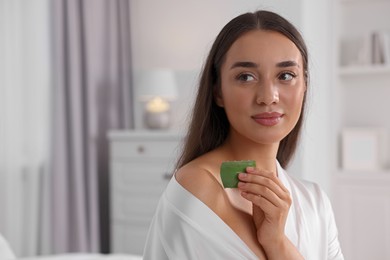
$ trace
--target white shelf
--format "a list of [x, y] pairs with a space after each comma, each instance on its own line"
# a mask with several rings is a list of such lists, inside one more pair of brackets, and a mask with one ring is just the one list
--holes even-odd
[[373, 75], [371, 76], [378, 75], [384, 74], [382, 75], [389, 74], [390, 76], [390, 65], [370, 65], [365, 66], [350, 66], [340, 67], [340, 68], [339, 72], [340, 76], [354, 76], [359, 75], [366, 76]]
[[[386, 164], [385, 169], [361, 170], [347, 170], [340, 167], [338, 162], [342, 156], [340, 134], [345, 127], [352, 126], [380, 126], [385, 128], [388, 134], [390, 127], [390, 119], [382, 114], [390, 109], [388, 98], [390, 94], [390, 64], [351, 64], [347, 62], [361, 59], [369, 61], [372, 48], [369, 41], [371, 33], [377, 31], [390, 32], [390, 0], [334, 0], [333, 11], [335, 15], [333, 32], [334, 38], [334, 63], [336, 72], [334, 76], [334, 108], [331, 114], [336, 116], [333, 131], [333, 152], [336, 156], [332, 162], [334, 169], [331, 180], [333, 205], [340, 236], [340, 241], [345, 259], [363, 260], [368, 259], [390, 259], [390, 252], [388, 248], [390, 241], [390, 226], [387, 225], [390, 211], [390, 165]], [[376, 221], [371, 221], [369, 227], [365, 224], [373, 215]], [[390, 140], [386, 140], [384, 146], [388, 149]]]
[[364, 4], [376, 2], [382, 3], [383, 2], [389, 2], [389, 0], [341, 0], [341, 3], [346, 4], [353, 4], [360, 3]]
[[384, 170], [370, 171], [372, 172], [366, 171], [349, 171], [341, 170], [337, 172], [333, 177], [334, 187], [353, 186], [370, 187], [374, 187], [378, 188], [383, 186], [390, 187], [390, 170]]
[[388, 169], [374, 170], [369, 171], [367, 170], [358, 171], [346, 170], [340, 169], [335, 177], [347, 178], [351, 178], [370, 179], [375, 179], [390, 180], [390, 170]]

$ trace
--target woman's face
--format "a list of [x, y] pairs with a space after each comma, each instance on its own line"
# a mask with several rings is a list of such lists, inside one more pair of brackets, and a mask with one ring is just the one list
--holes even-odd
[[294, 127], [300, 116], [304, 95], [306, 87], [301, 53], [292, 41], [278, 32], [262, 30], [255, 30], [244, 34], [235, 41], [227, 53], [221, 68], [221, 92], [216, 94], [216, 101], [218, 105], [224, 108], [231, 126], [230, 135], [240, 135], [259, 143], [268, 144], [280, 142]]

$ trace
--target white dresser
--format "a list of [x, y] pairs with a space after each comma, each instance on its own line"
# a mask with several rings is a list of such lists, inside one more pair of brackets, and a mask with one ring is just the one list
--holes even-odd
[[111, 251], [114, 253], [123, 253], [142, 254], [144, 244], [150, 223], [159, 199], [173, 172], [175, 163], [181, 148], [181, 142], [182, 136], [176, 132], [148, 131], [117, 131], [109, 133], [110, 149], [110, 182], [111, 196], [110, 200], [111, 204]]

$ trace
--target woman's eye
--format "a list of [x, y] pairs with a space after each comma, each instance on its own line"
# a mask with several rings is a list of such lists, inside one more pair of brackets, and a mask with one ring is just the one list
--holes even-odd
[[244, 73], [237, 76], [238, 81], [239, 80], [245, 82], [253, 81], [255, 79], [254, 76], [253, 76], [250, 74]]
[[283, 80], [284, 81], [289, 81], [295, 78], [296, 76], [296, 75], [292, 73], [288, 73], [286, 72], [281, 74], [280, 73], [279, 79]]

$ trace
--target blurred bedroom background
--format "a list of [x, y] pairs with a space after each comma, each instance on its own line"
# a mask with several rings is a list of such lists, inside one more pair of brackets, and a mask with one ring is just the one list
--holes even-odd
[[346, 259], [390, 259], [390, 172], [389, 168], [390, 92], [390, 0], [302, 0], [296, 1], [246, 0], [188, 0], [0, 0], [0, 231], [19, 258], [70, 253], [117, 253], [141, 255], [148, 225], [158, 198], [173, 170], [173, 164], [186, 128], [187, 121], [195, 93], [199, 71], [215, 37], [225, 23], [242, 12], [266, 9], [278, 12], [294, 23], [304, 35], [309, 49], [311, 69], [307, 118], [299, 150], [289, 171], [295, 176], [319, 183], [332, 199], [342, 245]]

